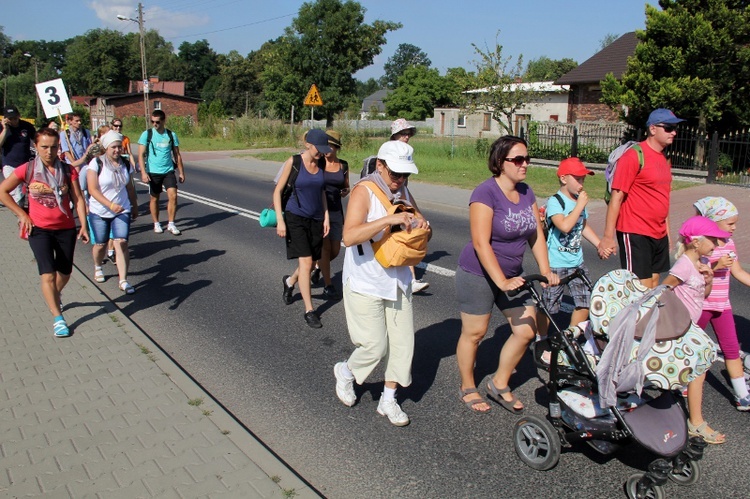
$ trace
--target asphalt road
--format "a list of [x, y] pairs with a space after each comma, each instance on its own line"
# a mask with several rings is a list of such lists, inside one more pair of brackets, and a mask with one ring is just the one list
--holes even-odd
[[[459, 252], [468, 239], [468, 210], [454, 206], [458, 190], [436, 189], [432, 199], [417, 199], [436, 231], [427, 257], [429, 290], [414, 297], [416, 341], [412, 386], [399, 392], [399, 399], [413, 424], [397, 429], [375, 412], [382, 387], [382, 369], [377, 369], [367, 384], [357, 388], [359, 402], [352, 408], [343, 407], [334, 394], [333, 364], [346, 358], [352, 349], [346, 329], [343, 303], [322, 300], [322, 286], [312, 289], [325, 328], [315, 331], [304, 324], [301, 297], [287, 307], [281, 300], [281, 276], [294, 270], [274, 229], [260, 228], [256, 214], [270, 203], [275, 166], [252, 160], [187, 160], [188, 182], [182, 186], [178, 223], [184, 235], [154, 234], [147, 211], [147, 190], [139, 185], [142, 218], [132, 228], [130, 281], [138, 292], [127, 297], [119, 292], [112, 265], [104, 266], [109, 280], [101, 286], [118, 306], [232, 413], [326, 497], [623, 497], [622, 485], [630, 474], [643, 470], [653, 457], [634, 444], [606, 458], [586, 447], [565, 450], [556, 469], [540, 473], [523, 465], [512, 448], [512, 426], [518, 418], [495, 404], [490, 414], [471, 414], [458, 399], [458, 376], [454, 354], [460, 330], [452, 276]], [[704, 412], [712, 425], [728, 434], [728, 443], [707, 449], [702, 478], [694, 487], [665, 486], [668, 497], [748, 497], [750, 481], [744, 447], [750, 440], [749, 414], [740, 413], [732, 407], [722, 364], [716, 364], [709, 377]], [[527, 355], [510, 383], [531, 414], [544, 415], [546, 392]], [[476, 371], [479, 379], [496, 369], [498, 352], [510, 329], [496, 312], [487, 339], [480, 346]], [[732, 292], [741, 338], [750, 348], [748, 291], [735, 284]], [[586, 258], [595, 277], [614, 267], [615, 261], [601, 262], [587, 249]], [[93, 265], [79, 248], [78, 264], [86, 274], [93, 274]], [[334, 262], [338, 289], [343, 257]], [[528, 260], [526, 270], [535, 271], [535, 265]]]

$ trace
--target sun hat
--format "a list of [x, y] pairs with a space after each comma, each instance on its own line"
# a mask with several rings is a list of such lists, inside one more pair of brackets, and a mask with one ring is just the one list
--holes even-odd
[[418, 170], [413, 160], [413, 148], [409, 145], [400, 141], [388, 141], [381, 146], [376, 157], [385, 162], [389, 170], [396, 173], [412, 173], [417, 174]]
[[328, 144], [328, 135], [323, 130], [317, 129], [310, 129], [307, 133], [305, 138], [306, 142], [316, 147], [319, 152], [325, 154], [332, 152], [331, 148]]
[[18, 110], [16, 106], [12, 105], [10, 105], [3, 108], [3, 116], [7, 118], [19, 117], [20, 115]]
[[113, 130], [110, 130], [101, 137], [100, 140], [101, 145], [106, 149], [115, 142], [122, 142], [123, 138], [123, 135]]
[[403, 118], [399, 118], [392, 122], [391, 127], [391, 140], [393, 140], [395, 135], [405, 130], [412, 130], [412, 134], [416, 133], [416, 127], [408, 122]]
[[649, 126], [660, 124], [675, 124], [686, 121], [686, 120], [679, 118], [670, 110], [663, 108], [658, 108], [651, 112], [648, 118], [646, 125]]
[[570, 157], [562, 160], [557, 170], [557, 176], [561, 177], [565, 175], [581, 176], [590, 175], [594, 175], [594, 172], [586, 168], [582, 161], [576, 157]]
[[727, 239], [732, 235], [729, 233], [720, 229], [715, 222], [704, 216], [694, 216], [687, 219], [682, 225], [679, 230], [679, 235], [682, 236], [686, 243], [690, 243], [693, 238], [701, 236], [710, 237], [714, 237], [722, 239]]
[[326, 134], [328, 135], [328, 144], [340, 148], [342, 147], [341, 138], [342, 137], [341, 133], [334, 130], [326, 130]]

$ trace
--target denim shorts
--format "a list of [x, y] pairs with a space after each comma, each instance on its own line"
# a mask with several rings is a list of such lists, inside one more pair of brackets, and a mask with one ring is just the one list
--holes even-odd
[[101, 216], [91, 213], [88, 216], [90, 227], [93, 234], [93, 240], [94, 244], [105, 244], [109, 241], [110, 237], [114, 240], [123, 240], [127, 241], [129, 236], [129, 230], [131, 218], [131, 214], [129, 213], [122, 213], [113, 218], [102, 218]]

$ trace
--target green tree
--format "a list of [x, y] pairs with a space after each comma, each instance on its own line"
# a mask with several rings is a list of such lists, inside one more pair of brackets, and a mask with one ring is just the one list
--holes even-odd
[[431, 62], [426, 53], [416, 46], [408, 43], [401, 43], [397, 48], [395, 52], [387, 61], [384, 65], [384, 70], [385, 74], [382, 80], [383, 86], [395, 89], [398, 85], [399, 79], [404, 73], [406, 69], [415, 66], [423, 66], [427, 68], [431, 67]]
[[504, 57], [502, 53], [503, 47], [497, 42], [498, 32], [494, 47], [485, 46], [484, 50], [472, 43], [472, 46], [479, 57], [474, 63], [476, 70], [476, 75], [473, 79], [473, 90], [462, 93], [462, 107], [471, 113], [479, 110], [490, 113], [493, 119], [509, 134], [513, 134], [512, 117], [516, 110], [535, 98], [535, 93], [526, 85], [518, 84], [522, 80], [523, 70], [523, 59], [520, 54], [514, 63], [512, 56]]
[[112, 91], [112, 82], [122, 82], [127, 69], [123, 62], [128, 60], [129, 54], [129, 48], [127, 40], [120, 32], [107, 29], [95, 29], [73, 38], [68, 46], [62, 76], [71, 95], [91, 95], [96, 93]]
[[627, 71], [619, 82], [610, 73], [602, 83], [603, 101], [619, 111], [622, 105], [627, 106], [628, 112], [624, 119], [630, 124], [642, 126], [651, 110], [660, 107], [666, 107], [695, 124], [715, 130], [725, 131], [750, 122], [750, 44], [750, 9], [746, 0], [660, 0], [661, 10], [646, 4], [646, 30], [636, 32], [639, 40], [634, 56], [629, 59]]
[[187, 96], [196, 97], [200, 96], [204, 86], [218, 71], [218, 57], [215, 51], [211, 49], [207, 40], [203, 39], [193, 43], [185, 42], [179, 45], [178, 56], [180, 64], [180, 71], [185, 82]]
[[[260, 50], [252, 52], [245, 58], [236, 51], [232, 51], [224, 58], [220, 66], [220, 81], [214, 97], [220, 99], [228, 113], [236, 116], [240, 116], [258, 109], [262, 97], [263, 89], [260, 79], [263, 63], [272, 49], [274, 42], [266, 42]], [[204, 98], [208, 98], [207, 94]]]
[[308, 90], [313, 83], [319, 87], [324, 105], [316, 110], [331, 124], [336, 113], [346, 108], [356, 90], [353, 74], [372, 63], [375, 56], [381, 52], [387, 32], [400, 28], [402, 24], [377, 20], [370, 24], [364, 22], [365, 9], [358, 3], [351, 0], [318, 0], [302, 4], [298, 14], [274, 48], [267, 54], [269, 60], [263, 72], [265, 100], [282, 116], [288, 115], [291, 106], [300, 107]]
[[559, 60], [553, 60], [546, 56], [542, 56], [537, 59], [532, 60], [528, 62], [524, 76], [524, 81], [536, 82], [543, 81], [553, 81], [577, 67], [578, 63], [574, 60], [570, 58], [566, 58]]
[[402, 117], [408, 120], [422, 120], [433, 115], [434, 107], [439, 107], [448, 104], [457, 93], [457, 88], [452, 80], [442, 77], [437, 69], [430, 69], [423, 65], [407, 67], [399, 79], [397, 88], [384, 99], [387, 115], [391, 117]]

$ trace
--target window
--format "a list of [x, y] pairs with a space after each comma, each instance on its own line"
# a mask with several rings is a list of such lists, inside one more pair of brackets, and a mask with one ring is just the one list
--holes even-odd
[[559, 115], [550, 115], [550, 116], [549, 120], [552, 121], [558, 122], [559, 120]]
[[458, 118], [457, 126], [463, 128], [467, 127], [466, 126], [467, 115], [459, 115]]
[[153, 103], [153, 109], [156, 110], [161, 110], [161, 102], [158, 100], [154, 100]]
[[489, 113], [484, 113], [483, 118], [483, 131], [487, 131], [491, 130], [491, 114]]

